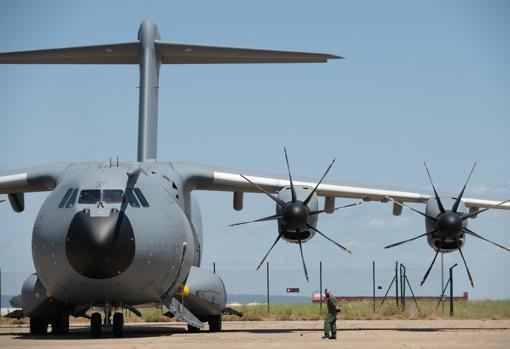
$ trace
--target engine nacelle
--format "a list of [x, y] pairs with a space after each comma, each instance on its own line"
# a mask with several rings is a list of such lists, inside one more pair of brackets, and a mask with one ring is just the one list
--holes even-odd
[[36, 274], [34, 273], [26, 279], [22, 287], [21, 297], [22, 309], [24, 315], [30, 317], [54, 318], [62, 315], [66, 313], [66, 310], [63, 303], [54, 299], [49, 295]]
[[[194, 315], [202, 321], [207, 321], [209, 317], [219, 315], [225, 309], [227, 298], [225, 287], [223, 281], [215, 274], [207, 270], [196, 267], [192, 267], [181, 295], [183, 305], [189, 309]], [[181, 300], [178, 294], [177, 299]]]
[[[298, 243], [298, 237], [294, 228], [286, 227], [280, 219], [278, 222], [278, 227], [279, 233], [282, 233], [282, 238], [289, 242]], [[314, 188], [306, 186], [295, 186], [297, 200], [304, 202]], [[292, 202], [292, 194], [290, 186], [281, 189], [278, 193], [278, 198], [287, 203]], [[311, 239], [316, 233], [310, 229], [304, 229], [300, 232], [301, 242], [305, 242]], [[317, 196], [314, 194], [308, 203], [307, 206], [310, 212], [319, 211]], [[311, 215], [308, 220], [309, 224], [315, 227], [317, 225], [318, 215]], [[276, 214], [282, 214], [282, 208], [278, 205], [276, 205]]]

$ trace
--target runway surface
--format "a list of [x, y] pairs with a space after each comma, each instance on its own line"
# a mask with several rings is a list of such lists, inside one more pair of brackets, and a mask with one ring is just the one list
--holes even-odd
[[510, 344], [510, 320], [375, 320], [371, 321], [338, 321], [339, 332], [337, 341], [322, 339], [322, 321], [275, 321], [253, 322], [223, 322], [224, 331], [220, 333], [209, 333], [205, 331], [196, 334], [186, 333], [184, 324], [175, 323], [135, 323], [126, 325], [126, 334], [124, 338], [113, 338], [111, 331], [105, 330], [101, 339], [90, 339], [88, 327], [72, 326], [67, 336], [54, 336], [50, 334], [36, 337], [29, 335], [27, 326], [5, 325], [0, 326], [0, 348], [30, 348], [35, 347], [39, 349], [78, 348], [120, 348], [124, 349], [135, 348], [151, 349], [156, 348], [205, 348], [209, 349], [244, 348], [333, 348], [418, 348], [508, 348]]

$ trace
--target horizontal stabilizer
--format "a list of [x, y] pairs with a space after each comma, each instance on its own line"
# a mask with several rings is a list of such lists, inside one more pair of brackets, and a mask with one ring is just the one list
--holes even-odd
[[[325, 62], [329, 59], [339, 59], [343, 57], [328, 54], [286, 51], [268, 50], [200, 45], [168, 43], [155, 40], [156, 53], [163, 64], [183, 64], [246, 63], [318, 63]], [[37, 50], [0, 53], [0, 64], [139, 64], [139, 56], [140, 42], [131, 42], [106, 45], [87, 46]]]
[[266, 50], [262, 49], [240, 48], [202, 45], [186, 44], [168, 43], [156, 40], [155, 43], [158, 54], [162, 57], [162, 63], [167, 64], [188, 64], [237, 63], [316, 63], [327, 62], [328, 59], [339, 59], [343, 57], [328, 54], [288, 51]]
[[25, 51], [0, 53], [0, 63], [3, 64], [138, 64], [138, 54], [139, 42], [133, 42], [129, 43], [121, 43], [105, 45], [74, 47], [52, 49]]

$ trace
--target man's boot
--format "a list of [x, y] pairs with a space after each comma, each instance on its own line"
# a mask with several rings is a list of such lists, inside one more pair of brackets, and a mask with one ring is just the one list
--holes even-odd
[[336, 334], [337, 333], [333, 334], [328, 338], [334, 340], [336, 339]]
[[330, 339], [330, 338], [329, 334], [325, 333], [323, 337], [320, 338], [324, 339]]

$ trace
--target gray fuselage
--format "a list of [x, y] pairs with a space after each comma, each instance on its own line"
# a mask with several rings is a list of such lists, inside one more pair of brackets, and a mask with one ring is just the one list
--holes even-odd
[[34, 225], [32, 243], [34, 263], [37, 273], [47, 292], [47, 296], [69, 304], [138, 304], [159, 301], [163, 293], [173, 294], [185, 280], [192, 266], [199, 266], [202, 241], [202, 231], [199, 207], [183, 189], [180, 178], [171, 168], [170, 163], [148, 162], [144, 163], [122, 163], [118, 166], [102, 163], [78, 163], [70, 165], [42, 206]]

